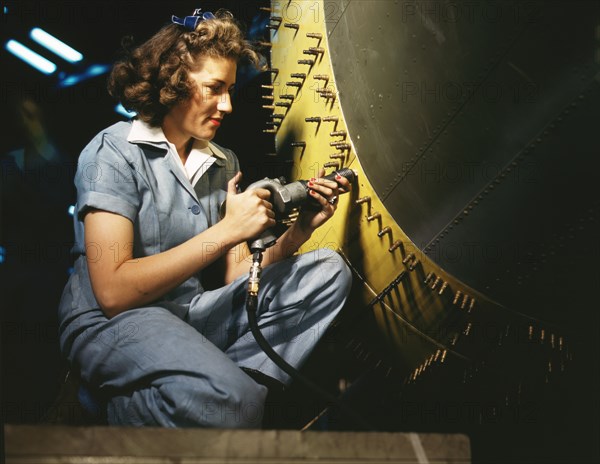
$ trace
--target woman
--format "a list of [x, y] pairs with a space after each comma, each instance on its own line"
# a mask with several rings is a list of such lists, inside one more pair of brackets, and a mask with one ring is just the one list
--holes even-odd
[[[258, 189], [236, 193], [241, 176], [235, 154], [211, 142], [223, 118], [232, 111], [230, 93], [234, 87], [237, 63], [242, 57], [258, 62], [229, 13], [219, 12], [216, 16], [209, 13], [174, 20], [114, 67], [109, 80], [109, 92], [139, 114], [133, 122], [120, 122], [99, 133], [82, 152], [75, 181], [78, 192], [75, 223], [77, 260], [60, 305], [61, 345], [70, 362], [80, 370], [83, 381], [99, 389], [107, 399], [107, 416], [110, 424], [176, 426], [260, 427], [266, 388], [249, 377], [241, 368], [254, 370], [285, 383], [290, 380], [258, 347], [249, 331], [244, 305], [249, 264], [247, 242], [275, 223], [268, 190]], [[311, 195], [322, 205], [319, 211], [304, 211], [265, 256], [258, 314], [260, 328], [277, 351], [290, 363], [299, 367], [345, 301], [350, 284], [350, 273], [338, 254], [326, 250], [290, 257], [315, 229], [325, 223], [335, 212], [335, 198], [349, 187], [345, 178], [335, 182], [317, 178], [311, 181]], [[205, 292], [200, 281], [202, 273], [220, 274], [225, 286]], [[219, 219], [219, 207], [227, 199], [226, 215]]]

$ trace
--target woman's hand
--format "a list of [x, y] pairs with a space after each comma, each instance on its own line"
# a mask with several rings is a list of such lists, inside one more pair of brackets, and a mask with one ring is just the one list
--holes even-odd
[[239, 242], [241, 242], [258, 237], [263, 231], [275, 225], [276, 223], [272, 204], [268, 200], [270, 196], [269, 190], [260, 188], [248, 190], [242, 193], [237, 193], [236, 185], [238, 184], [242, 176], [240, 171], [228, 182], [228, 189], [226, 203], [226, 212], [223, 220], [227, 222], [232, 230], [238, 233]]
[[344, 176], [336, 175], [336, 181], [328, 180], [324, 179], [325, 172], [322, 168], [318, 178], [311, 178], [308, 185], [310, 196], [320, 204], [321, 209], [316, 211], [306, 208], [302, 208], [297, 221], [298, 226], [304, 231], [311, 233], [317, 228], [321, 226], [331, 218], [337, 209], [338, 198], [340, 194], [347, 193], [350, 189], [350, 183]]

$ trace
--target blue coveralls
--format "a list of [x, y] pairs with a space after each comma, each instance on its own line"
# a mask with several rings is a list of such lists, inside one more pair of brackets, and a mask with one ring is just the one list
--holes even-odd
[[[260, 427], [266, 390], [243, 372], [240, 367], [255, 369], [288, 384], [290, 380], [259, 348], [249, 330], [244, 305], [247, 277], [242, 277], [218, 290], [204, 291], [199, 272], [150, 306], [125, 311], [109, 320], [104, 316], [92, 292], [86, 261], [82, 218], [90, 207], [119, 214], [131, 220], [134, 226], [133, 257], [142, 257], [165, 251], [195, 236], [218, 221], [218, 208], [226, 196], [227, 182], [240, 168], [237, 159], [231, 151], [218, 147], [216, 160], [193, 188], [174, 158], [177, 154], [164, 142], [148, 140], [127, 141], [132, 122], [120, 122], [99, 133], [81, 153], [76, 174], [77, 200], [75, 219], [75, 252], [79, 255], [62, 297], [59, 310], [61, 349], [73, 365], [80, 369], [82, 380], [96, 387], [108, 397], [108, 420], [110, 424], [167, 426]], [[341, 257], [331, 250], [324, 249], [286, 259], [264, 269], [259, 297], [259, 326], [276, 351], [295, 367], [300, 366], [343, 305], [350, 287], [351, 275]], [[119, 248], [98, 251], [91, 244], [88, 253], [117, 253]]]

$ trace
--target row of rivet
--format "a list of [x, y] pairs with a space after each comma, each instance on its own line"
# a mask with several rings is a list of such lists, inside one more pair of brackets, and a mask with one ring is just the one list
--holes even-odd
[[416, 381], [432, 364], [437, 363], [441, 364], [444, 363], [447, 355], [447, 350], [438, 349], [435, 353], [432, 354], [423, 362], [416, 368], [412, 372], [405, 381], [405, 383], [411, 383]]
[[[274, 102], [276, 96], [271, 93], [270, 95], [263, 95], [262, 98], [274, 103], [262, 105], [262, 108], [273, 111], [278, 108], [285, 108], [286, 113], [272, 114], [272, 119], [284, 119], [285, 115], [293, 103], [295, 96], [290, 94], [281, 95], [280, 99], [285, 101]], [[290, 77], [294, 79], [301, 79], [301, 81], [290, 81], [286, 82], [286, 86], [295, 88], [299, 90], [302, 86], [307, 76], [307, 73], [292, 73]], [[270, 23], [265, 27], [277, 30], [284, 20], [281, 16], [270, 15]], [[302, 53], [314, 56], [321, 56], [325, 53], [325, 49], [321, 47], [310, 47]], [[269, 128], [262, 131], [266, 133], [277, 133], [280, 123], [271, 123]], [[320, 42], [323, 34], [319, 33], [310, 32], [306, 34], [307, 37], [316, 39]], [[315, 60], [300, 59], [297, 64], [311, 66], [315, 64]], [[296, 30], [296, 32], [300, 27], [297, 23], [283, 23], [284, 27]], [[269, 42], [259, 41], [256, 45], [266, 48], [271, 48], [272, 44]], [[328, 81], [329, 77], [325, 75], [317, 75], [314, 79]], [[320, 94], [327, 98], [332, 98], [335, 96], [321, 90]], [[274, 91], [275, 85], [261, 85], [262, 88]], [[276, 76], [279, 72], [279, 68], [272, 68], [267, 70]], [[269, 8], [264, 8], [263, 11], [273, 11]]]
[[478, 197], [469, 204], [464, 210], [457, 214], [450, 225], [436, 236], [425, 248], [425, 253], [429, 252], [448, 234], [453, 227], [459, 225], [481, 201], [506, 179], [509, 178], [508, 174], [518, 167], [519, 163], [525, 159], [525, 156], [535, 149], [536, 145], [543, 142], [543, 137], [549, 133], [548, 128], [555, 128], [557, 123], [562, 122], [562, 115], [569, 115], [569, 108], [577, 107], [576, 100], [584, 100], [584, 95], [580, 94], [566, 107], [561, 114], [545, 126], [539, 137], [529, 145], [525, 147], [513, 158], [511, 162], [501, 169], [499, 173], [492, 179], [488, 183], [479, 193]]

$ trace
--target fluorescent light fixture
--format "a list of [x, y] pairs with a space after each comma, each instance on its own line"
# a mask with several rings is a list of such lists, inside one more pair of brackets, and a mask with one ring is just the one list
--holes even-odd
[[86, 74], [91, 77], [93, 76], [97, 76], [107, 72], [110, 71], [111, 67], [110, 65], [94, 64], [96, 65], [92, 65], [87, 69]]
[[68, 87], [76, 84], [80, 82], [81, 80], [81, 76], [79, 75], [70, 75], [60, 80], [59, 85], [61, 87]]
[[15, 40], [11, 39], [5, 43], [5, 48], [11, 53], [39, 71], [45, 74], [51, 74], [56, 71], [57, 67], [54, 63], [48, 60], [22, 44]]
[[87, 79], [106, 73], [110, 71], [111, 67], [110, 65], [102, 64], [93, 64], [86, 69], [83, 73], [69, 75], [61, 79], [58, 85], [62, 88], [72, 86], [81, 82]]
[[0, 246], [0, 264], [4, 263], [4, 262], [6, 258], [6, 249], [2, 246]]
[[120, 114], [126, 117], [127, 118], [133, 118], [138, 113], [131, 111], [131, 112], [126, 110], [122, 105], [123, 104], [119, 104], [115, 107], [115, 111]]
[[30, 31], [30, 37], [35, 41], [48, 49], [70, 63], [75, 63], [80, 61], [84, 58], [82, 54], [71, 47], [50, 34], [41, 29], [36, 27]]
[[70, 216], [74, 216], [75, 210], [75, 205], [70, 205], [68, 208], [68, 213]]

